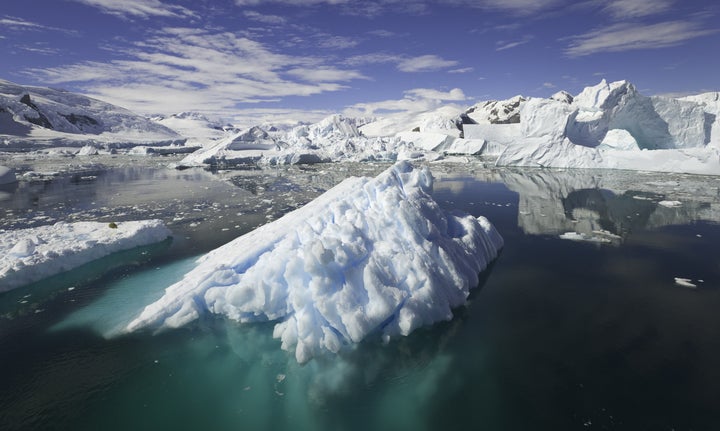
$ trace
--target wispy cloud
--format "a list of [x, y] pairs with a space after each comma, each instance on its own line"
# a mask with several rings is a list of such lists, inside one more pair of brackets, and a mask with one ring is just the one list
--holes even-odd
[[522, 39], [510, 42], [506, 41], [500, 41], [496, 42], [497, 48], [496, 46], [496, 51], [501, 51], [517, 47], [525, 44], [533, 40], [534, 36], [530, 35], [525, 35]]
[[345, 64], [352, 66], [358, 66], [372, 64], [381, 64], [386, 63], [395, 64], [397, 70], [408, 73], [419, 72], [427, 72], [445, 69], [458, 65], [460, 62], [453, 60], [447, 60], [432, 54], [411, 57], [386, 53], [369, 53], [350, 57], [345, 60]]
[[258, 22], [266, 24], [275, 25], [284, 25], [287, 21], [284, 17], [276, 15], [272, 15], [262, 14], [258, 12], [248, 10], [243, 12], [244, 16], [249, 19]]
[[389, 37], [393, 37], [396, 36], [396, 33], [391, 31], [382, 29], [377, 29], [379, 30], [372, 30], [367, 32], [368, 35], [385, 38]]
[[455, 66], [460, 63], [453, 60], [446, 60], [436, 55], [422, 55], [422, 56], [407, 58], [400, 61], [397, 66], [397, 70], [404, 72], [425, 72], [434, 71]]
[[344, 70], [332, 68], [297, 68], [286, 71], [287, 74], [306, 82], [340, 82], [358, 79], [368, 79], [367, 77], [357, 71], [351, 70]]
[[0, 20], [0, 28], [16, 31], [56, 31], [68, 34], [79, 34], [75, 31], [44, 25], [26, 20], [21, 18], [4, 15]]
[[347, 37], [343, 36], [332, 36], [324, 35], [318, 43], [320, 47], [328, 49], [345, 49], [354, 47], [358, 45], [360, 41], [354, 38]]
[[299, 7], [306, 7], [324, 5], [341, 7], [344, 13], [370, 17], [377, 16], [389, 11], [396, 13], [403, 13], [415, 15], [429, 13], [431, 5], [444, 7], [451, 6], [462, 8], [468, 7], [489, 10], [496, 10], [510, 13], [514, 15], [523, 16], [531, 15], [564, 3], [564, 0], [366, 0], [362, 1], [342, 0], [235, 0], [235, 4], [239, 6], [257, 6], [263, 4], [273, 3]]
[[466, 5], [487, 9], [492, 9], [499, 10], [511, 13], [515, 15], [531, 15], [558, 5], [565, 2], [562, 0], [481, 0], [477, 1], [469, 0], [458, 0], [454, 1], [450, 0], [451, 3], [462, 3]]
[[239, 6], [255, 6], [263, 4], [272, 3], [288, 4], [295, 6], [312, 6], [322, 4], [336, 5], [341, 4], [345, 4], [350, 2], [350, 0], [235, 0], [235, 4]]
[[195, 16], [195, 13], [184, 7], [165, 3], [159, 0], [124, 0], [120, 1], [114, 0], [71, 0], [93, 7], [100, 9], [102, 12], [122, 17], [128, 17], [147, 18], [155, 16], [166, 17], [190, 17]]
[[354, 104], [345, 109], [344, 114], [351, 116], [373, 116], [379, 113], [416, 113], [428, 111], [439, 107], [447, 102], [462, 101], [468, 100], [461, 88], [455, 88], [445, 92], [434, 89], [422, 88], [418, 88], [405, 91], [402, 99], [395, 99], [376, 102]]
[[610, 0], [603, 9], [616, 18], [623, 20], [633, 18], [643, 17], [662, 13], [670, 10], [675, 0]]
[[125, 58], [106, 62], [85, 62], [44, 69], [33, 69], [30, 73], [37, 79], [52, 84], [73, 83], [87, 93], [143, 113], [170, 113], [182, 111], [199, 111], [224, 117], [238, 109], [239, 104], [276, 101], [289, 96], [307, 96], [344, 89], [347, 81], [365, 78], [359, 71], [340, 69], [326, 64], [324, 58], [293, 56], [274, 52], [263, 44], [231, 33], [185, 28], [166, 28], [144, 41], [136, 43], [125, 51]]
[[425, 88], [418, 88], [404, 92], [402, 99], [383, 100], [378, 102], [358, 103], [347, 107], [344, 111], [345, 115], [357, 117], [371, 117], [377, 114], [381, 114], [385, 115], [390, 113], [399, 114], [409, 114], [423, 112], [438, 108], [448, 102], [467, 100], [467, 98], [461, 89], [455, 88], [446, 93], [441, 91]]
[[474, 71], [474, 68], [472, 67], [463, 67], [465, 68], [460, 68], [447, 71], [449, 72], [447, 73], [456, 74], [462, 74], [469, 73]]
[[702, 28], [700, 24], [696, 22], [678, 20], [644, 25], [633, 23], [620, 23], [599, 29], [580, 35], [569, 38], [570, 43], [565, 53], [573, 58], [602, 52], [616, 52], [643, 49], [655, 49], [679, 45], [688, 40], [716, 33], [719, 30]]
[[370, 53], [366, 54], [362, 54], [349, 57], [343, 62], [350, 66], [356, 66], [372, 64], [394, 63], [398, 63], [401, 59], [396, 55], [385, 53]]

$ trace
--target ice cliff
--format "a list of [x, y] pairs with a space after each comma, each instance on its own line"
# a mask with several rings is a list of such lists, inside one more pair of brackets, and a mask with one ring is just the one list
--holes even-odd
[[275, 321], [274, 337], [281, 339], [283, 349], [294, 351], [298, 362], [304, 362], [325, 351], [335, 352], [372, 334], [388, 339], [398, 335], [406, 335], [421, 326], [452, 318], [452, 309], [465, 303], [471, 289], [478, 285], [479, 275], [497, 255], [504, 241], [487, 219], [441, 209], [431, 197], [433, 180], [428, 168], [413, 168], [408, 162], [400, 162], [375, 178], [349, 178], [310, 203], [203, 256], [183, 279], [166, 290], [164, 296], [148, 306], [126, 327], [129, 332], [145, 327], [170, 328], [181, 326], [207, 312], [224, 315], [240, 322]]

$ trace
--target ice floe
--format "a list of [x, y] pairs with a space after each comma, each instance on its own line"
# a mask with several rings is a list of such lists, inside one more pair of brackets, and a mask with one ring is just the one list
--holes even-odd
[[160, 220], [145, 220], [113, 223], [89, 222], [59, 223], [39, 227], [0, 232], [0, 254], [4, 257], [0, 263], [0, 292], [10, 290], [80, 266], [84, 264], [116, 252], [165, 240], [171, 233]]

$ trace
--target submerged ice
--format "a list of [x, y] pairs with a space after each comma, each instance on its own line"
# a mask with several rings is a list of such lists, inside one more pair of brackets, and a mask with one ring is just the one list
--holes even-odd
[[126, 328], [130, 332], [144, 327], [169, 328], [181, 326], [208, 312], [224, 315], [239, 322], [276, 321], [273, 337], [281, 339], [283, 349], [294, 350], [297, 361], [305, 362], [324, 351], [338, 352], [344, 345], [358, 342], [371, 333], [387, 338], [398, 335], [406, 335], [421, 326], [452, 318], [452, 309], [465, 303], [471, 289], [477, 286], [479, 274], [497, 255], [504, 241], [487, 219], [441, 209], [431, 197], [433, 180], [428, 168], [415, 168], [402, 161], [374, 178], [349, 178], [307, 205], [249, 233], [201, 257], [194, 268], [180, 281], [169, 287], [160, 299], [146, 307]]

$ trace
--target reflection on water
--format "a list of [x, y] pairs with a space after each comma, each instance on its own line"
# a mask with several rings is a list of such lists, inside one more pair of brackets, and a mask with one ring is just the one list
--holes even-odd
[[[106, 169], [76, 181], [62, 175], [44, 184], [21, 183], [18, 188], [36, 199], [16, 195], [0, 203], [0, 210], [12, 213], [0, 223], [41, 224], [41, 217], [103, 216], [136, 218], [152, 214], [164, 219], [176, 234], [171, 245], [144, 260], [69, 286], [53, 280], [37, 291], [0, 296], [0, 308], [13, 319], [0, 320], [0, 419], [3, 429], [267, 429], [280, 430], [453, 429], [556, 430], [560, 429], [661, 430], [720, 429], [717, 400], [720, 396], [720, 326], [716, 315], [720, 305], [720, 240], [718, 179], [677, 175], [648, 175], [640, 173], [498, 169], [472, 163], [433, 165], [435, 196], [442, 206], [489, 217], [505, 238], [505, 248], [465, 307], [456, 310], [454, 319], [384, 343], [373, 337], [336, 355], [324, 356], [300, 367], [272, 336], [272, 323], [243, 325], [210, 315], [179, 330], [114, 336], [114, 330], [192, 266], [194, 257], [301, 205], [352, 173], [375, 174], [385, 165], [328, 165], [309, 170], [293, 168], [214, 172], [193, 169], [180, 172], [153, 167]], [[592, 236], [604, 231], [616, 236], [612, 248], [557, 238], [568, 232]], [[674, 284], [674, 277], [690, 278], [698, 286], [694, 290]], [[31, 292], [36, 308], [17, 303]]]
[[535, 169], [518, 170], [512, 169], [487, 169], [482, 172], [473, 172], [469, 181], [466, 174], [443, 172], [439, 174], [443, 180], [439, 188], [467, 198], [467, 192], [463, 193], [474, 181], [502, 184], [509, 190], [517, 194], [517, 224], [526, 234], [543, 235], [559, 235], [570, 231], [593, 238], [606, 231], [618, 237], [616, 242], [623, 240], [634, 231], [641, 229], [655, 229], [663, 226], [685, 224], [697, 221], [708, 221], [720, 223], [720, 178], [675, 174], [640, 173], [627, 171], [559, 170]]

